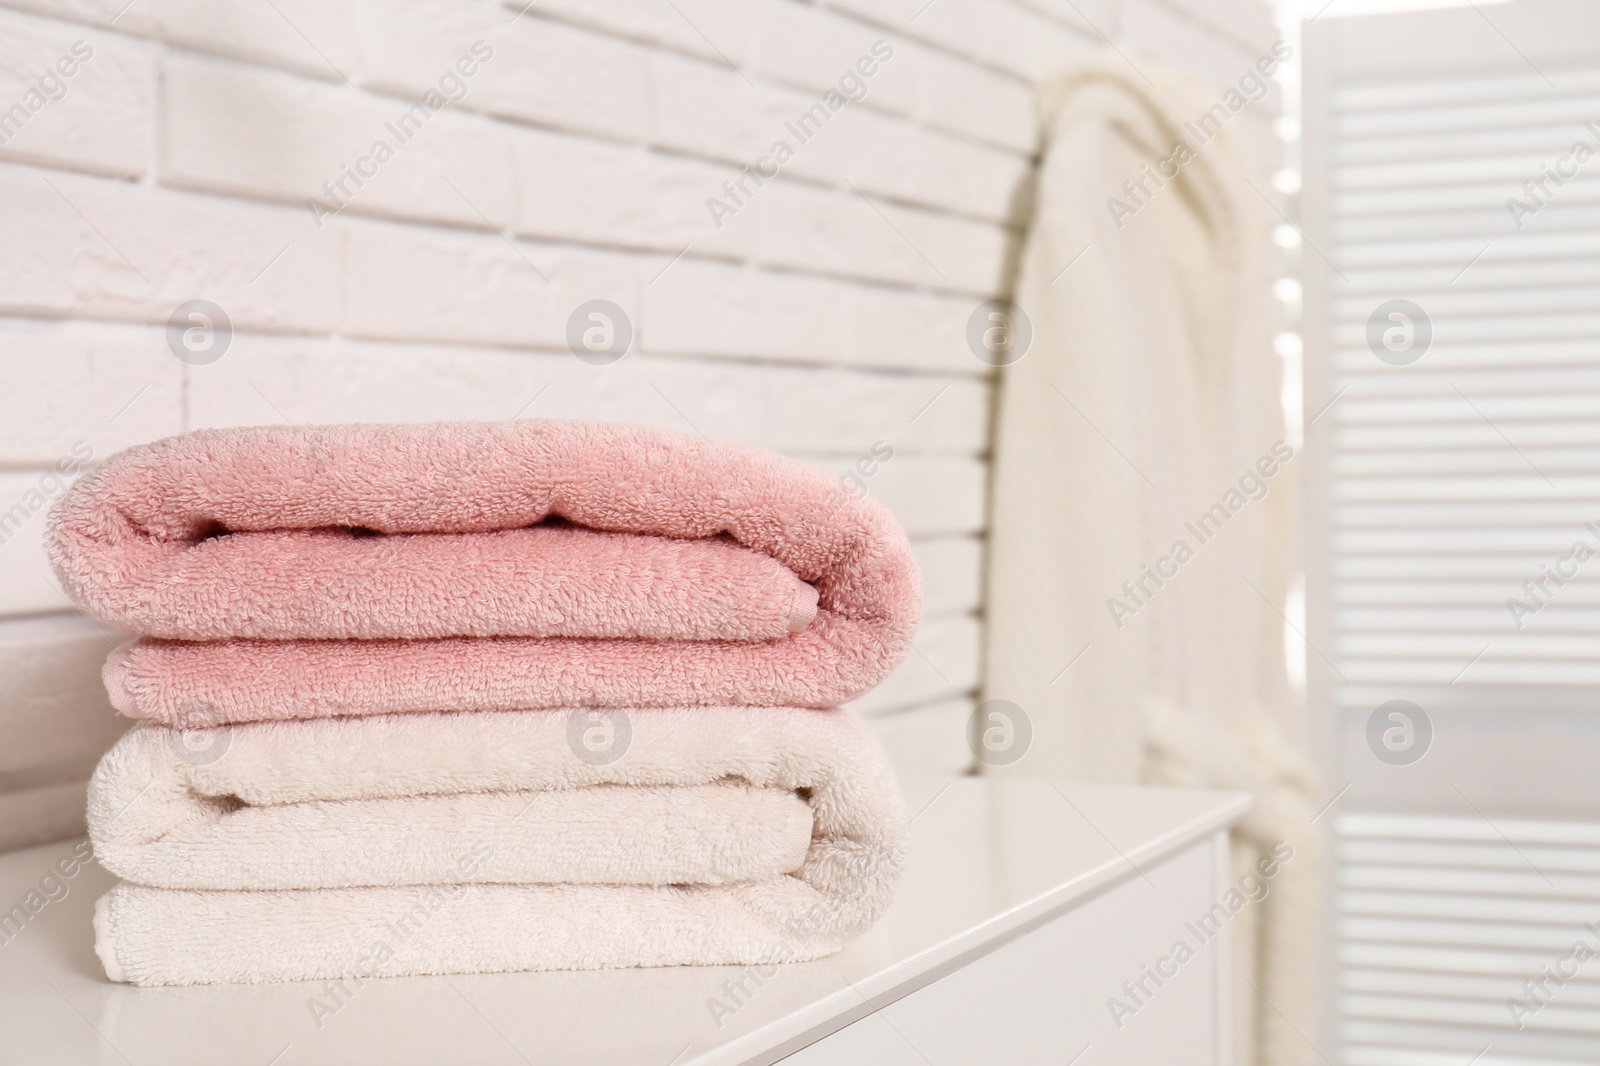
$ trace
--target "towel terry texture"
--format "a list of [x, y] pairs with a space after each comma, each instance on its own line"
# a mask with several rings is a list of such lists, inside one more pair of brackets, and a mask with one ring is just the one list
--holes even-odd
[[757, 965], [827, 955], [866, 929], [889, 903], [903, 860], [907, 822], [893, 775], [864, 722], [838, 705], [879, 682], [906, 654], [920, 614], [920, 578], [906, 538], [883, 506], [815, 469], [748, 447], [629, 426], [542, 423], [260, 428], [196, 432], [125, 451], [77, 482], [51, 517], [50, 553], [65, 587], [83, 610], [142, 635], [113, 652], [102, 673], [114, 707], [142, 721], [104, 756], [89, 785], [88, 824], [99, 862], [123, 879], [95, 908], [96, 949], [111, 979], [153, 985], [679, 964]]
[[50, 551], [65, 589], [86, 612], [146, 635], [108, 662], [106, 680], [114, 707], [130, 716], [183, 725], [182, 707], [199, 702], [215, 722], [424, 710], [495, 710], [586, 705], [838, 705], [876, 685], [907, 654], [920, 611], [920, 576], [903, 533], [883, 506], [816, 469], [754, 448], [651, 429], [578, 422], [279, 427], [200, 431], [128, 450], [79, 481], [52, 517]]
[[817, 590], [770, 556], [748, 550], [725, 538], [679, 539], [597, 531], [575, 526], [540, 525], [484, 533], [419, 533], [380, 535], [345, 529], [300, 529], [208, 535], [134, 572], [127, 586], [91, 587], [84, 596], [99, 595], [98, 609], [149, 636], [193, 640], [239, 637], [277, 639], [316, 638], [355, 639], [507, 636], [756, 641], [783, 637], [806, 628], [816, 615]]
[[573, 721], [598, 712], [436, 713], [244, 724], [212, 730], [221, 755], [198, 762], [173, 729], [143, 724], [118, 741], [89, 786], [89, 822], [98, 860], [123, 879], [96, 911], [97, 949], [113, 978], [148, 985], [343, 977], [399, 917], [433, 899], [440, 912], [362, 976], [612, 965], [765, 964], [786, 944], [796, 958], [827, 954], [867, 927], [887, 903], [903, 860], [904, 812], [892, 774], [864, 723], [849, 711], [788, 708], [649, 708], [615, 712], [627, 737], [614, 761], [594, 761], [573, 739]]

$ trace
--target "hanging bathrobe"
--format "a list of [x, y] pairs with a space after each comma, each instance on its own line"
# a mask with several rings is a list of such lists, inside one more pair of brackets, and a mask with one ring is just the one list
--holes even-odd
[[1285, 668], [1282, 609], [1297, 559], [1294, 528], [1300, 458], [1287, 438], [1280, 407], [1281, 365], [1271, 346], [1267, 279], [1261, 262], [1272, 214], [1243, 146], [1246, 124], [1268, 114], [1266, 104], [1202, 87], [1168, 68], [1111, 57], [1089, 62], [1046, 87], [1043, 98], [1046, 145], [1017, 285], [1017, 303], [1033, 327], [1029, 349], [1002, 372], [994, 460], [984, 698], [1012, 701], [1030, 717], [1034, 734], [1025, 757], [994, 772], [1083, 780], [1232, 788], [1250, 791], [1256, 805], [1234, 835], [1237, 876], [1274, 851], [1282, 858], [1265, 899], [1247, 906], [1231, 921], [1237, 938], [1238, 1061], [1285, 1066], [1314, 1062], [1321, 918], [1318, 801]]

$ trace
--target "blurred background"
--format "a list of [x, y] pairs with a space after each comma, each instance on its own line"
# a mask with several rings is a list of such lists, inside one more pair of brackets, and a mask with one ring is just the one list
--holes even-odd
[[[100, 690], [99, 663], [122, 638], [71, 609], [42, 552], [47, 509], [77, 474], [124, 447], [198, 427], [290, 423], [596, 417], [760, 444], [856, 480], [900, 517], [922, 561], [928, 603], [915, 655], [859, 705], [904, 773], [966, 773], [987, 760], [968, 740], [979, 704], [1008, 690], [984, 652], [997, 414], [1009, 365], [981, 341], [992, 304], [1016, 296], [1050, 134], [1041, 91], [1077, 63], [1180, 72], [1219, 93], [1274, 56], [1264, 87], [1228, 123], [1255, 192], [1249, 284], [1266, 318], [1255, 373], [1299, 459], [1283, 592], [1265, 596], [1286, 682], [1285, 731], [1315, 770], [1314, 830], [1330, 837], [1321, 953], [1303, 956], [1322, 988], [1312, 1016], [1297, 1016], [1305, 1060], [1371, 1066], [1600, 1062], [1600, 963], [1568, 962], [1578, 940], [1600, 949], [1600, 714], [1600, 351], [1600, 10], [1580, 0], [1440, 3], [1358, 0], [541, 0], [0, 0], [0, 692], [0, 847], [16, 847], [81, 833], [84, 780], [122, 728]], [[1114, 449], [1137, 429], [1067, 400], [1058, 419], [1081, 419]]]
[[[1305, 406], [1315, 463], [1309, 475], [1307, 637], [1325, 653], [1308, 655], [1310, 720], [1321, 733], [1329, 790], [1350, 789], [1335, 808], [1340, 1033], [1346, 1062], [1589, 1062], [1600, 1058], [1600, 967], [1580, 960], [1600, 945], [1600, 795], [1595, 784], [1600, 609], [1593, 565], [1600, 433], [1595, 388], [1600, 125], [1600, 12], [1591, 5], [1521, 0], [1365, 18], [1322, 18], [1305, 31], [1301, 205]], [[1386, 729], [1415, 730], [1408, 750], [1390, 750], [1381, 739]]]

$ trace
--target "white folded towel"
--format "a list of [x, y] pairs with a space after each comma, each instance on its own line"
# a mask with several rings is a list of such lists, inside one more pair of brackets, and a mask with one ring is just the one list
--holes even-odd
[[826, 955], [863, 931], [889, 901], [902, 863], [906, 816], [891, 772], [866, 726], [850, 712], [783, 708], [690, 708], [413, 714], [251, 723], [186, 733], [145, 723], [126, 735], [102, 761], [89, 786], [89, 828], [100, 862], [123, 879], [96, 907], [96, 949], [112, 979], [148, 985], [674, 964], [758, 964]]

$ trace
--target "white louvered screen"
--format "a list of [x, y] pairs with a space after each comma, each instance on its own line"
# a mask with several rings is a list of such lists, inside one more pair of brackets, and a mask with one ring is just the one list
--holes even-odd
[[[1331, 407], [1307, 413], [1330, 421], [1332, 704], [1356, 729], [1378, 705], [1397, 697], [1415, 701], [1445, 738], [1461, 714], [1529, 719], [1552, 712], [1600, 715], [1600, 71], [1538, 73], [1335, 88], [1330, 96], [1328, 244], [1306, 252], [1332, 261]], [[1462, 818], [1373, 813], [1344, 815], [1337, 821], [1340, 1044], [1346, 1066], [1547, 1066], [1600, 1062], [1600, 934], [1584, 926], [1600, 920], [1600, 824], [1515, 820], [1473, 812], [1461, 801], [1482, 782], [1437, 780], [1423, 805], [1470, 812]], [[1433, 329], [1427, 352], [1408, 366], [1385, 362], [1368, 343], [1368, 321], [1380, 305], [1400, 298], [1421, 307]], [[1581, 940], [1598, 953], [1516, 1028], [1510, 1003]], [[1580, 140], [1595, 154], [1535, 203], [1522, 186], [1555, 168]], [[1538, 208], [1517, 226], [1506, 203], [1511, 196]], [[1541, 783], [1531, 779], [1518, 787], [1536, 798]], [[1580, 541], [1593, 558], [1571, 556]], [[1528, 609], [1513, 619], [1512, 598]]]
[[[1341, 705], [1358, 711], [1403, 694], [1429, 711], [1485, 701], [1468, 694], [1496, 686], [1600, 686], [1600, 73], [1558, 72], [1556, 89], [1536, 75], [1336, 90], [1332, 123], [1334, 308], [1333, 394], [1344, 390], [1324, 416], [1334, 420], [1333, 492], [1336, 655]], [[1417, 304], [1432, 323], [1432, 344], [1416, 363], [1386, 364], [1369, 348], [1367, 323], [1376, 308], [1397, 297]], [[1521, 185], [1553, 167], [1581, 139], [1597, 154], [1533, 213], [1516, 229], [1507, 198], [1528, 198]], [[1596, 557], [1559, 563], [1580, 540]], [[1559, 586], [1545, 575], [1558, 567], [1577, 575]], [[1507, 601], [1514, 598], [1532, 610], [1514, 620]], [[1544, 578], [1547, 593], [1523, 588]]]
[[[1349, 814], [1338, 821], [1338, 916], [1341, 1007], [1345, 1063], [1349, 1066], [1549, 1066], [1600, 1062], [1600, 826], [1522, 820]], [[1532, 993], [1523, 984], [1553, 972], [1557, 979]], [[1595, 956], [1583, 961], [1573, 947], [1580, 942]]]

